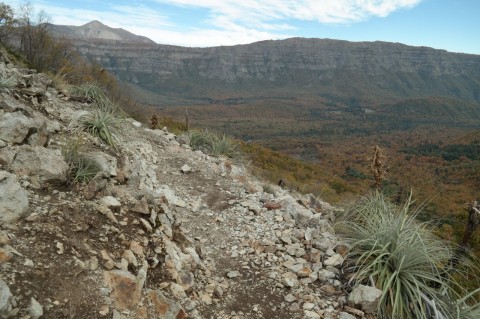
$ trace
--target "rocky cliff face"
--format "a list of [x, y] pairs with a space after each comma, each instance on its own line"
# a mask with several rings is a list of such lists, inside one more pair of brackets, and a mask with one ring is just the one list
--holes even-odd
[[300, 96], [306, 93], [362, 98], [371, 96], [389, 98], [441, 96], [480, 102], [480, 56], [454, 53], [423, 47], [413, 47], [397, 43], [375, 42], [352, 42], [324, 39], [293, 38], [280, 41], [266, 41], [245, 45], [205, 48], [190, 48], [160, 45], [137, 45], [125, 42], [78, 40], [76, 44], [80, 52], [89, 59], [97, 62], [122, 79], [155, 92], [193, 97], [215, 97], [215, 95], [250, 96], [273, 95]]
[[[121, 120], [123, 129], [117, 136], [118, 148], [113, 149], [86, 132], [71, 132], [71, 120], [94, 111], [92, 105], [76, 102], [51, 87], [49, 77], [17, 67], [1, 52], [0, 57], [0, 77], [12, 83], [0, 95], [0, 318], [80, 318], [84, 319], [209, 318], [349, 318], [362, 317], [376, 308], [372, 302], [379, 299], [379, 291], [373, 288], [362, 287], [347, 299], [340, 270], [346, 250], [339, 244], [329, 221], [335, 208], [313, 197], [293, 194], [276, 186], [261, 183], [243, 167], [225, 158], [212, 157], [199, 151], [192, 151], [183, 138], [162, 130], [150, 130], [132, 119]], [[81, 155], [91, 158], [100, 170], [87, 184], [68, 184], [69, 168], [64, 151], [72, 139], [86, 146]]]

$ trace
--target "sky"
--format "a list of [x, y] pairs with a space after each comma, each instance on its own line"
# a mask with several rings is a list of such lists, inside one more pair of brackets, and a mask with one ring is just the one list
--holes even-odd
[[[136, 34], [146, 36], [158, 43], [194, 47], [205, 47], [227, 45], [245, 44], [263, 40], [272, 40], [296, 37], [340, 39], [351, 41], [380, 41], [397, 42], [417, 46], [426, 46], [453, 52], [480, 54], [480, 0], [150, 0], [146, 1], [130, 0], [82, 0], [29, 0], [36, 11], [44, 10], [53, 24], [74, 25], [82, 25], [93, 20], [97, 20], [111, 27], [124, 29]], [[2, 1], [16, 9], [26, 1], [20, 0]]]

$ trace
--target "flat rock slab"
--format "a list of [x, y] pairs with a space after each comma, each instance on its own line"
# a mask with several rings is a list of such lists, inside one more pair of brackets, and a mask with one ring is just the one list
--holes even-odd
[[26, 175], [31, 176], [35, 179], [42, 185], [46, 183], [58, 183], [66, 182], [67, 178], [67, 173], [69, 169], [68, 165], [64, 160], [60, 150], [56, 149], [49, 149], [38, 146], [23, 145], [18, 148], [18, 151], [10, 167], [17, 175]]
[[21, 187], [17, 180], [16, 176], [5, 171], [0, 171], [0, 222], [9, 222], [14, 221], [23, 216], [27, 212], [29, 205], [28, 194], [26, 190]]

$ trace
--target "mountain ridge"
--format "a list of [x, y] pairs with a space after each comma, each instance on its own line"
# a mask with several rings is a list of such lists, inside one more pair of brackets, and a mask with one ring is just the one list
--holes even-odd
[[128, 31], [121, 28], [112, 28], [104, 24], [97, 20], [92, 21], [80, 26], [62, 25], [48, 24], [47, 26], [50, 32], [52, 32], [54, 36], [64, 36], [71, 39], [97, 39], [102, 40], [125, 41], [135, 43], [155, 44], [155, 42], [148, 38], [143, 36], [136, 35]]
[[96, 61], [123, 81], [134, 84], [159, 95], [158, 104], [170, 99], [189, 100], [195, 103], [227, 97], [252, 97], [285, 95], [291, 97], [303, 95], [320, 96], [328, 100], [330, 95], [347, 99], [377, 99], [383, 102], [409, 98], [440, 96], [480, 103], [480, 55], [450, 52], [422, 46], [409, 46], [404, 44], [379, 41], [371, 42], [351, 42], [343, 40], [308, 38], [292, 38], [281, 40], [267, 40], [243, 45], [196, 48], [157, 44], [147, 41], [141, 42], [125, 37], [120, 40], [84, 37], [80, 35], [64, 33], [75, 39], [74, 44], [81, 55], [92, 61]]

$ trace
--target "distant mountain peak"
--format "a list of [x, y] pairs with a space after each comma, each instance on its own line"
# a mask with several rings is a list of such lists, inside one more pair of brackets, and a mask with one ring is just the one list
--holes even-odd
[[72, 39], [83, 39], [81, 40], [89, 39], [115, 41], [130, 43], [134, 43], [155, 44], [155, 42], [148, 38], [143, 36], [139, 36], [121, 28], [112, 28], [97, 20], [94, 20], [81, 26], [57, 25], [50, 24], [49, 27], [50, 31], [55, 35], [62, 36]]
[[104, 27], [109, 28], [109, 27], [97, 20], [92, 20], [94, 21], [91, 21], [81, 26], [82, 27]]

